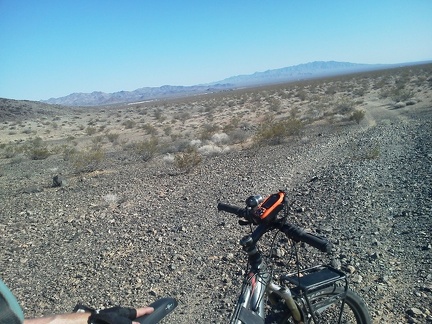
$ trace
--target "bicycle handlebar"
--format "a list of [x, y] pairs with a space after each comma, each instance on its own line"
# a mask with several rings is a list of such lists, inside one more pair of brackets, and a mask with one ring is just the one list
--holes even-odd
[[247, 214], [246, 209], [231, 205], [219, 202], [217, 206], [217, 207], [219, 211], [223, 211], [237, 215], [239, 217], [245, 217]]
[[323, 252], [330, 252], [332, 247], [331, 242], [325, 238], [309, 233], [305, 232], [303, 229], [293, 225], [286, 224], [282, 226], [281, 231], [285, 233], [288, 237], [297, 242], [301, 241]]
[[155, 309], [152, 313], [136, 318], [134, 321], [138, 322], [141, 324], [148, 324], [157, 323], [163, 318], [173, 311], [178, 304], [174, 298], [166, 297], [167, 298], [162, 298], [156, 301], [149, 305]]
[[[279, 227], [277, 223], [271, 223], [266, 226], [268, 230], [273, 227], [278, 228], [289, 238], [297, 242], [303, 242], [313, 247], [318, 249], [323, 252], [330, 252], [332, 245], [330, 241], [325, 238], [312, 234], [306, 232], [302, 229], [294, 225], [287, 224], [283, 224]], [[248, 214], [247, 209], [223, 203], [218, 203], [217, 207], [219, 211], [223, 211], [234, 214], [238, 216], [247, 218]], [[264, 234], [265, 230], [261, 229], [258, 238], [263, 234]]]

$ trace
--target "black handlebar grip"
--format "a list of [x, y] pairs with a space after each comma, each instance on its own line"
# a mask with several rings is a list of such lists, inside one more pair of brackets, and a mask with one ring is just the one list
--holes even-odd
[[135, 321], [141, 324], [152, 324], [157, 323], [163, 318], [173, 311], [177, 307], [178, 303], [174, 298], [166, 297], [167, 298], [162, 298], [149, 305], [154, 308], [154, 311], [150, 314], [145, 315], [141, 316], [134, 320]]
[[317, 236], [313, 234], [307, 233], [306, 232], [301, 236], [301, 241], [318, 249], [323, 252], [330, 252], [332, 247], [332, 245], [330, 241], [325, 238]]
[[235, 206], [223, 203], [218, 203], [217, 207], [219, 211], [223, 211], [234, 214], [240, 217], [244, 217], [245, 215], [245, 210], [246, 209]]
[[282, 230], [287, 236], [295, 241], [300, 241], [312, 246], [318, 249], [323, 252], [330, 252], [332, 247], [331, 242], [325, 238], [317, 236], [313, 234], [307, 233], [302, 229], [293, 225], [287, 224], [283, 226]]

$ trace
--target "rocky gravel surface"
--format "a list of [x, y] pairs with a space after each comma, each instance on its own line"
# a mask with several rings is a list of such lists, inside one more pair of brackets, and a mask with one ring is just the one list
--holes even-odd
[[[69, 172], [55, 156], [42, 161], [25, 161], [4, 165], [0, 179], [0, 233], [2, 240], [0, 275], [16, 295], [28, 317], [70, 311], [78, 301], [94, 307], [105, 307], [113, 305], [138, 306], [147, 304], [162, 296], [171, 296], [178, 299], [179, 307], [164, 321], [168, 323], [226, 323], [239, 290], [246, 259], [237, 241], [248, 232], [248, 228], [239, 226], [234, 216], [216, 212], [217, 201], [241, 205], [250, 194], [268, 195], [279, 189], [287, 189], [290, 198], [292, 222], [331, 239], [335, 247], [330, 255], [322, 254], [309, 247], [300, 247], [301, 265], [306, 266], [321, 262], [330, 262], [349, 274], [351, 286], [363, 296], [376, 323], [432, 323], [431, 219], [432, 209], [432, 108], [427, 105], [418, 110], [413, 106], [395, 110], [383, 108], [368, 111], [368, 123], [306, 130], [304, 136], [282, 145], [234, 152], [206, 159], [189, 174], [172, 175], [168, 167], [161, 167], [160, 160], [149, 163], [125, 162], [114, 157], [101, 171], [77, 176]], [[281, 240], [276, 240], [279, 258], [275, 271], [289, 271], [289, 247]], [[65, 181], [62, 187], [51, 187], [52, 177], [60, 172]], [[269, 245], [274, 236], [269, 236], [263, 245]]]

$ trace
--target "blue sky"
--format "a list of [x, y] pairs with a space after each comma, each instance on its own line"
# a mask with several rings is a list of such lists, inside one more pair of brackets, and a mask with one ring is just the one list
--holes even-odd
[[358, 63], [396, 63], [432, 60], [432, 1], [428, 0], [343, 0], [296, 0], [220, 0], [216, 1], [116, 0], [0, 0], [0, 98], [37, 100], [63, 96], [76, 92], [136, 90], [141, 87], [167, 85], [191, 85], [218, 81], [234, 75], [246, 74], [310, 62], [331, 60]]

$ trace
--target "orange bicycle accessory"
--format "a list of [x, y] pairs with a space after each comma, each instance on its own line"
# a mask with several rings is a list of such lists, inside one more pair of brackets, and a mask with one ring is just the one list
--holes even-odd
[[282, 191], [278, 191], [280, 192], [273, 194], [269, 196], [259, 205], [257, 207], [254, 212], [254, 215], [258, 223], [265, 222], [271, 222], [276, 216], [279, 211], [284, 207], [285, 197], [286, 193]]

